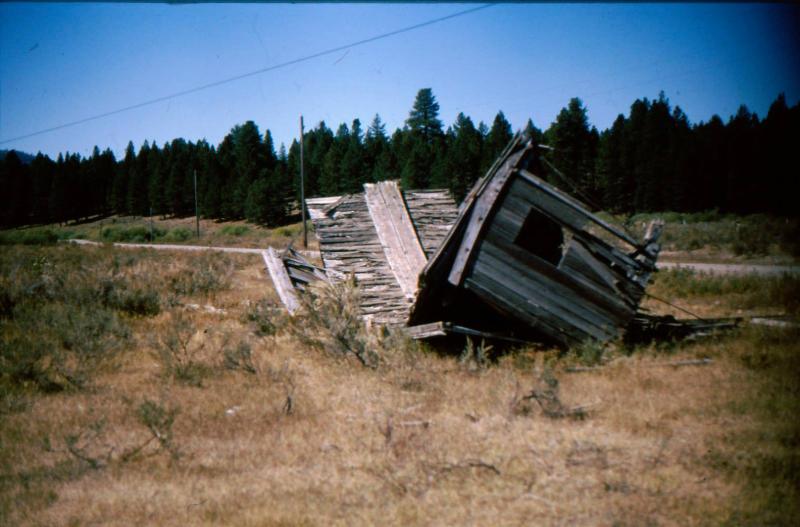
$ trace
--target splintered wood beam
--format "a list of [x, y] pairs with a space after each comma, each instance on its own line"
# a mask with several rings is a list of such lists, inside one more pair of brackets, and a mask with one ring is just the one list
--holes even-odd
[[498, 198], [513, 172], [513, 168], [521, 157], [521, 152], [507, 160], [498, 169], [497, 160], [492, 170], [498, 171], [488, 181], [488, 185], [473, 196], [475, 202], [471, 209], [466, 229], [447, 280], [456, 287], [460, 286], [463, 280], [467, 266], [474, 252], [475, 247], [479, 244], [479, 238], [495, 205]]
[[299, 309], [300, 305], [290, 278], [285, 266], [283, 262], [274, 249], [270, 247], [266, 250], [261, 252], [276, 291], [279, 297], [289, 313], [293, 314]]
[[578, 202], [568, 195], [549, 185], [533, 174], [523, 169], [517, 169], [519, 175], [539, 189], [569, 206], [576, 212], [605, 230], [615, 236], [637, 249], [643, 248], [638, 242], [626, 233], [612, 225], [606, 222], [586, 209]]
[[379, 239], [390, 267], [405, 295], [410, 298], [416, 296], [419, 274], [428, 262], [399, 189], [396, 181], [384, 181], [373, 184], [365, 184], [365, 199]]

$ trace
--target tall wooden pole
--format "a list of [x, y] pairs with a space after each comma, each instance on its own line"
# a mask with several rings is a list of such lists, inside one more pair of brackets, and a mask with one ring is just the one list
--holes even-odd
[[198, 204], [197, 191], [197, 185], [196, 168], [193, 172], [194, 186], [194, 199], [195, 203], [196, 223], [196, 237], [198, 238], [200, 237], [199, 218]]
[[307, 235], [306, 212], [304, 193], [304, 165], [303, 142], [304, 144], [303, 135], [303, 118], [301, 114], [300, 119], [300, 197], [301, 217], [303, 225], [303, 247], [308, 248]]

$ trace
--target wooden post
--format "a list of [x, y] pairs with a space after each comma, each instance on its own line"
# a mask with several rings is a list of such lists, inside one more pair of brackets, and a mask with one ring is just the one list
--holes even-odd
[[152, 215], [153, 213], [152, 206], [150, 206], [150, 213], [149, 217], [150, 229], [150, 242], [152, 243], [154, 240], [154, 232]]
[[300, 119], [300, 196], [301, 218], [303, 226], [303, 247], [308, 248], [307, 237], [306, 210], [304, 195], [304, 175], [303, 134], [303, 118], [301, 114]]
[[197, 189], [197, 185], [196, 168], [193, 172], [194, 186], [194, 199], [195, 203], [196, 223], [196, 237], [198, 238], [200, 237], [199, 218], [198, 206]]

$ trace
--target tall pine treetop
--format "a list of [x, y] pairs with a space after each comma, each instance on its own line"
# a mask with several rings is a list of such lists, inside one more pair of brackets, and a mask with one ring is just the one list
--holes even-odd
[[376, 113], [374, 118], [372, 122], [369, 126], [366, 135], [367, 139], [379, 139], [387, 139], [385, 125], [382, 121], [378, 113]]
[[408, 118], [406, 122], [412, 131], [418, 133], [429, 143], [433, 136], [442, 134], [442, 122], [438, 119], [439, 105], [432, 92], [431, 88], [424, 88], [419, 90]]

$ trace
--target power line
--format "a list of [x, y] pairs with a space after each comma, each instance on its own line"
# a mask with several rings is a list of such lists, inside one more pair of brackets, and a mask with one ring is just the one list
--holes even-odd
[[352, 48], [401, 34], [475, 12], [490, 7], [495, 4], [486, 4], [461, 11], [385, 33], [295, 59], [224, 79], [202, 85], [113, 110], [19, 136], [0, 140], [0, 144], [3, 144], [40, 135], [133, 110], [212, 88], [279, 69]]

